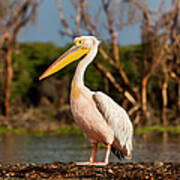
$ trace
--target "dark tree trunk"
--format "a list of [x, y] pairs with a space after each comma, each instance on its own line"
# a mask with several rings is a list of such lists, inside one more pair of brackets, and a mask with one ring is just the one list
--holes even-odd
[[4, 95], [4, 114], [5, 116], [9, 116], [10, 112], [10, 85], [12, 78], [13, 73], [11, 61], [12, 51], [12, 47], [9, 41], [7, 47], [5, 54], [5, 80]]

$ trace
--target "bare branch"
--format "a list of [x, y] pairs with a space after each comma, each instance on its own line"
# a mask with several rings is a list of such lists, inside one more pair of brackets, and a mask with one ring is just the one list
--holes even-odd
[[163, 12], [163, 8], [165, 4], [167, 1], [168, 0], [161, 0], [160, 4], [159, 5], [156, 9], [157, 10], [154, 10], [155, 15], [156, 14], [158, 13], [162, 14]]
[[131, 95], [128, 91], [124, 91], [123, 88], [118, 84], [120, 83], [117, 83], [115, 79], [111, 73], [105, 69], [102, 65], [97, 62], [96, 61], [95, 66], [96, 68], [104, 74], [106, 78], [110, 81], [119, 92], [124, 92], [124, 95], [131, 103], [135, 105], [136, 103], [136, 101]]
[[147, 6], [146, 1], [143, 0], [143, 4], [142, 1], [140, 2], [137, 0], [132, 0], [132, 1], [139, 9], [143, 14], [144, 18], [149, 24], [150, 26], [154, 23], [152, 23], [152, 19], [150, 11], [149, 11]]
[[81, 26], [81, 18], [82, 14], [81, 10], [82, 12], [81, 6], [78, 6], [76, 2], [76, 0], [71, 0], [72, 3], [74, 7], [77, 11], [77, 15], [76, 16], [75, 21], [77, 28], [77, 34], [79, 37], [82, 33]]
[[63, 32], [63, 34], [65, 34], [71, 37], [74, 37], [74, 35], [69, 26], [65, 18], [64, 18], [62, 5], [61, 4], [61, 0], [56, 0], [58, 6], [59, 12], [59, 19], [60, 19], [62, 24], [66, 31], [67, 32]]

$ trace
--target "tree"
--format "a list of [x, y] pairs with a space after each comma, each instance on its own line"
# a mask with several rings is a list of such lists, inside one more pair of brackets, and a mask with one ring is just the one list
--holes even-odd
[[5, 116], [9, 116], [10, 112], [10, 107], [9, 103], [10, 95], [10, 84], [12, 79], [13, 73], [13, 71], [11, 61], [12, 52], [15, 46], [15, 44], [17, 40], [18, 34], [22, 28], [28, 24], [30, 22], [35, 22], [37, 13], [37, 10], [39, 2], [38, 0], [6, 0], [8, 1], [1, 0], [0, 3], [0, 44], [1, 58], [1, 63], [4, 63], [4, 90], [3, 107], [3, 111]]
[[177, 109], [180, 109], [179, 86], [180, 88], [179, 81], [179, 67], [180, 61], [179, 57], [180, 47], [179, 45], [180, 41], [179, 17], [180, 17], [180, 0], [172, 0], [171, 5], [168, 9], [163, 7], [169, 1], [162, 0], [157, 8], [153, 10], [149, 8], [146, 1], [134, 0], [135, 5], [137, 6], [142, 13], [142, 26], [141, 30], [142, 40], [143, 62], [141, 95], [142, 109], [142, 113], [145, 120], [147, 116], [147, 85], [150, 78], [156, 71], [159, 73], [162, 71], [162, 76], [158, 74], [161, 79], [161, 83], [160, 89], [161, 87], [162, 101], [162, 110], [161, 117], [163, 125], [167, 125], [167, 112], [166, 114], [168, 103], [168, 95], [169, 75], [176, 80], [178, 85], [177, 102]]
[[[170, 77], [174, 79], [176, 81], [177, 85], [177, 116], [180, 117], [180, 22], [180, 1], [176, 0], [174, 1], [172, 1], [172, 8], [168, 15], [167, 16], [167, 21], [169, 22], [170, 38], [170, 45], [172, 57], [170, 64], [171, 64], [170, 75]], [[178, 124], [180, 122], [180, 118], [179, 117], [179, 121]]]
[[168, 74], [167, 59], [167, 51], [170, 34], [168, 27], [170, 21], [167, 21], [166, 17], [167, 15], [172, 9], [165, 11], [164, 10], [164, 6], [166, 2], [166, 1], [162, 0], [157, 8], [153, 10], [148, 7], [147, 1], [143, 1], [134, 0], [135, 5], [138, 7], [142, 14], [141, 32], [142, 42], [143, 61], [142, 72], [141, 95], [142, 116], [144, 121], [144, 123], [146, 123], [147, 115], [147, 88], [148, 82], [150, 78], [156, 71], [159, 67], [160, 63], [162, 65], [162, 69], [164, 76], [161, 88], [162, 88], [162, 100], [163, 104], [162, 113], [162, 120], [164, 125], [166, 125], [167, 124], [166, 119], [167, 95], [168, 79]]

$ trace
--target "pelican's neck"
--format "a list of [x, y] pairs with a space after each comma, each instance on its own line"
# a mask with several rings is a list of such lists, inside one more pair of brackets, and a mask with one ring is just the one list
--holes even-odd
[[84, 75], [87, 67], [94, 59], [97, 53], [98, 48], [97, 46], [93, 46], [95, 47], [91, 48], [90, 52], [84, 57], [85, 58], [81, 60], [76, 69], [74, 77], [72, 83], [74, 83], [78, 86], [82, 86], [80, 87], [84, 86]]

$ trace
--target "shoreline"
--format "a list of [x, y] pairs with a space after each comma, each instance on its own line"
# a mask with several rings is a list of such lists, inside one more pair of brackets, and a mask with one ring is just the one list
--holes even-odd
[[[41, 136], [49, 134], [50, 135], [83, 135], [83, 131], [75, 124], [70, 125], [64, 124], [54, 129], [48, 129], [48, 128], [44, 130], [36, 129], [17, 128], [9, 127], [4, 125], [0, 126], [0, 135], [8, 133], [16, 134], [21, 135], [28, 134], [37, 136]], [[160, 134], [167, 133], [171, 135], [180, 135], [180, 126], [146, 126], [142, 128], [135, 128], [134, 132], [136, 136], [137, 135], [147, 134], [156, 133], [157, 135]]]
[[180, 162], [174, 163], [157, 162], [145, 163], [139, 163], [135, 162], [129, 163], [110, 163], [106, 166], [102, 167], [103, 166], [78, 166], [74, 163], [70, 163], [54, 162], [55, 163], [41, 164], [24, 164], [4, 165], [0, 164], [0, 177], [5, 178], [14, 178], [37, 179], [41, 178], [46, 179], [60, 179], [67, 178], [80, 179], [84, 178], [89, 179], [117, 179], [149, 179], [153, 180], [154, 179], [176, 179], [180, 178]]

